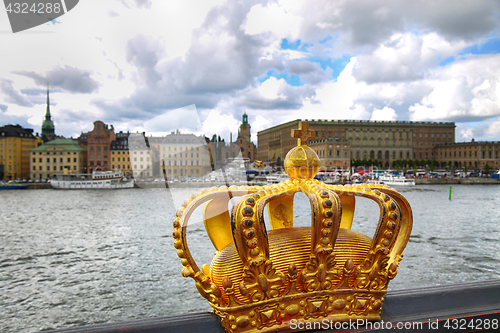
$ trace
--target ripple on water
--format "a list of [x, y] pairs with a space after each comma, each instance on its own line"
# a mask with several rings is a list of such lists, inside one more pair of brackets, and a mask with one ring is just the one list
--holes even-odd
[[[0, 209], [2, 220], [0, 235], [0, 325], [5, 332], [21, 333], [92, 324], [154, 317], [191, 312], [209, 311], [209, 306], [196, 290], [194, 280], [182, 278], [180, 273], [182, 266], [172, 245], [172, 225], [175, 209], [166, 190], [156, 189], [139, 189], [124, 191], [76, 191], [30, 190], [0, 194]], [[414, 216], [414, 227], [396, 278], [388, 285], [391, 290], [500, 278], [500, 224], [496, 213], [500, 204], [500, 196], [496, 186], [469, 186], [453, 185], [452, 201], [448, 200], [449, 186], [421, 186], [400, 190], [410, 202]], [[188, 226], [188, 243], [199, 266], [211, 263], [214, 250], [205, 232], [202, 220], [198, 217], [193, 219]], [[380, 211], [376, 204], [370, 205], [360, 199], [357, 203], [353, 228], [370, 236], [374, 234]], [[297, 225], [310, 225], [310, 203], [296, 199], [294, 214]], [[191, 190], [179, 190], [175, 195], [176, 202], [181, 202], [191, 194]]]

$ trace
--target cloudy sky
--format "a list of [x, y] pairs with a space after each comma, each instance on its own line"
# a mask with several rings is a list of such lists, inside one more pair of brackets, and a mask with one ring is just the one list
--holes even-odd
[[17, 123], [39, 132], [45, 114], [46, 82], [50, 82], [51, 111], [57, 134], [70, 137], [92, 129], [92, 123], [99, 119], [123, 131], [145, 130], [149, 133], [165, 133], [177, 129], [211, 135], [216, 133], [227, 139], [236, 133], [244, 110], [249, 116], [254, 141], [258, 131], [294, 119], [336, 119], [452, 121], [457, 125], [456, 140], [500, 140], [500, 1], [477, 0], [405, 1], [397, 0], [293, 1], [81, 0], [74, 9], [52, 22], [16, 34], [12, 33], [6, 11], [0, 9], [0, 124]]

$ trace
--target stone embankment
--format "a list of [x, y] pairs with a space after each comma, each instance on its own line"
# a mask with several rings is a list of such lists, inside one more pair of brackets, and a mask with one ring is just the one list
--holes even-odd
[[446, 184], [457, 184], [478, 185], [500, 184], [500, 179], [488, 178], [442, 178], [438, 179], [434, 178], [416, 178], [415, 181], [416, 185], [423, 185]]

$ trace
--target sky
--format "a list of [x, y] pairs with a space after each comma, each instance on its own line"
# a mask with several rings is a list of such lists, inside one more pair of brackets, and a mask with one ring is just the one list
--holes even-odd
[[145, 131], [149, 134], [163, 135], [177, 129], [210, 137], [215, 133], [228, 140], [231, 132], [235, 138], [244, 111], [248, 114], [253, 140], [257, 144], [257, 132], [293, 119], [340, 119], [418, 121], [448, 121], [456, 123], [456, 141], [500, 141], [500, 1], [476, 0], [403, 1], [399, 0], [292, 1], [152, 0], [81, 0], [71, 11], [51, 22], [13, 34], [4, 8], [0, 8], [0, 125], [19, 124], [39, 132], [45, 115], [47, 81], [50, 85], [50, 106], [56, 134], [68, 137], [92, 130], [94, 121], [100, 120], [113, 125], [116, 131]]

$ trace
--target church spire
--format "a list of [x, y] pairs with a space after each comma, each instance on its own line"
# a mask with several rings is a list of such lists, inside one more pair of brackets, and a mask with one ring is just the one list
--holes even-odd
[[46, 109], [45, 120], [46, 120], [50, 121], [51, 119], [50, 111], [49, 94], [49, 84], [47, 81], [47, 102]]
[[45, 119], [43, 122], [41, 129], [42, 139], [46, 142], [55, 139], [55, 132], [54, 125], [51, 119], [50, 109], [49, 94], [49, 83], [47, 83], [47, 101]]

